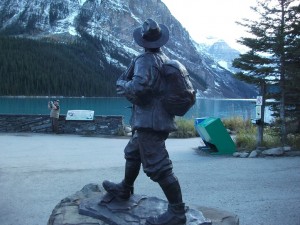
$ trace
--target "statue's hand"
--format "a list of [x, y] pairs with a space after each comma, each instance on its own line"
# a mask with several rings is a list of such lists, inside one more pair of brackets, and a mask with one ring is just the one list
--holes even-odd
[[127, 82], [124, 80], [118, 80], [116, 86], [117, 84], [116, 90], [118, 95], [124, 95], [125, 93], [125, 86]]

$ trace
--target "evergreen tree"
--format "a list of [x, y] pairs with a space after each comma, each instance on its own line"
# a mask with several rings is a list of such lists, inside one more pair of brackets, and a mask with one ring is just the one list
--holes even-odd
[[[22, 38], [16, 38], [5, 36], [0, 36], [0, 95], [50, 95], [73, 96], [101, 96], [105, 97], [116, 96], [115, 87], [115, 83], [121, 71], [108, 63], [103, 52], [102, 46], [104, 43], [91, 37], [88, 39], [78, 40], [68, 43], [60, 43], [50, 38], [46, 40], [34, 40]], [[121, 55], [116, 55], [115, 58], [124, 60]]]
[[250, 8], [260, 17], [257, 20], [243, 19], [243, 22], [236, 22], [245, 27], [250, 35], [249, 37], [242, 37], [239, 42], [250, 50], [233, 61], [233, 66], [241, 70], [235, 74], [236, 77], [247, 82], [256, 84], [261, 87], [263, 98], [265, 101], [265, 85], [278, 87], [279, 92], [268, 96], [277, 99], [279, 104], [274, 103], [272, 108], [275, 116], [279, 116], [280, 120], [281, 141], [282, 145], [286, 145], [287, 141], [287, 137], [286, 124], [287, 116], [291, 119], [296, 119], [299, 123], [299, 99], [300, 95], [298, 86], [296, 85], [299, 80], [299, 40], [300, 36], [299, 29], [299, 1], [295, 0], [267, 0], [263, 1], [257, 1], [257, 6]]
[[291, 122], [297, 124], [297, 131], [300, 132], [300, 86], [299, 87], [300, 79], [300, 3], [299, 5], [294, 7], [294, 13], [290, 31], [286, 38], [288, 43], [286, 50], [286, 69], [287, 73], [286, 86], [287, 87], [286, 92], [286, 105], [289, 107], [286, 107], [286, 113], [287, 117], [291, 118]]

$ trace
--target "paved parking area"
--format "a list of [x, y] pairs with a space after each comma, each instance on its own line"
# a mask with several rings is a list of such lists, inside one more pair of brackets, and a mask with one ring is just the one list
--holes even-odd
[[[126, 138], [98, 137], [86, 137], [71, 135], [30, 134], [2, 134], [0, 136], [0, 225], [46, 225], [53, 208], [62, 199], [74, 193], [89, 183], [100, 183], [105, 179], [120, 181], [124, 173], [123, 149], [129, 139]], [[200, 138], [192, 138], [190, 139], [168, 139], [167, 146], [174, 165], [174, 170], [180, 181], [182, 188], [184, 200], [187, 204], [194, 204], [226, 210], [237, 214], [240, 218], [240, 225], [300, 225], [300, 157], [235, 158], [230, 156], [215, 156], [200, 154], [196, 149], [201, 143]], [[165, 198], [158, 185], [152, 181], [141, 171], [135, 186], [136, 193]]]

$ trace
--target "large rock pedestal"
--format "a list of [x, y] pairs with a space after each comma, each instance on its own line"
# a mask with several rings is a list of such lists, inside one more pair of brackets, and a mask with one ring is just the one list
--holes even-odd
[[[48, 225], [128, 225], [144, 225], [147, 217], [160, 214], [166, 210], [168, 205], [166, 201], [154, 197], [150, 197], [142, 195], [133, 195], [128, 202], [118, 202], [104, 191], [103, 188], [96, 184], [88, 184], [80, 191], [62, 200], [54, 209], [48, 221]], [[186, 213], [187, 219], [186, 225], [239, 225], [239, 220], [237, 216], [227, 212], [205, 207], [193, 206], [194, 207], [189, 206]]]

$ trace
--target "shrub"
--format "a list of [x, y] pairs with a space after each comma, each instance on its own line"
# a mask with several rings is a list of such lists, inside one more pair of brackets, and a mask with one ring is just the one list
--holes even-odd
[[125, 128], [123, 127], [119, 127], [117, 130], [115, 135], [118, 136], [125, 136], [126, 135]]
[[276, 147], [280, 146], [280, 136], [277, 129], [275, 129], [269, 126], [265, 126], [264, 129], [263, 137], [263, 141], [262, 145], [265, 147], [269, 148]]
[[245, 121], [240, 117], [231, 117], [233, 118], [222, 119], [222, 121], [225, 127], [230, 130], [233, 131], [237, 131], [241, 129], [244, 129], [246, 127], [251, 127], [252, 123], [251, 125], [250, 121]]
[[194, 126], [194, 120], [192, 119], [188, 120], [183, 118], [177, 118], [176, 121], [176, 125], [177, 123], [178, 130], [172, 133], [172, 136], [178, 138], [187, 138], [194, 137], [198, 136], [196, 130]]
[[[242, 118], [236, 117], [235, 118], [223, 119], [223, 123], [225, 127], [235, 132], [236, 133], [235, 142], [238, 150], [252, 150], [256, 148], [257, 142], [257, 126], [252, 124], [250, 120], [244, 121]], [[263, 141], [262, 146], [268, 148], [277, 147], [281, 145], [280, 140], [280, 132], [278, 127], [276, 123], [271, 126], [265, 126], [263, 134]], [[293, 149], [300, 150], [300, 134], [290, 133], [287, 138], [288, 138], [288, 143]]]
[[296, 150], [300, 150], [300, 135], [299, 133], [297, 134], [288, 134], [287, 140], [288, 138], [288, 143], [292, 148]]
[[248, 150], [255, 149], [256, 145], [256, 136], [255, 134], [250, 132], [246, 132], [246, 130], [239, 131], [235, 139], [235, 142], [238, 150]]

